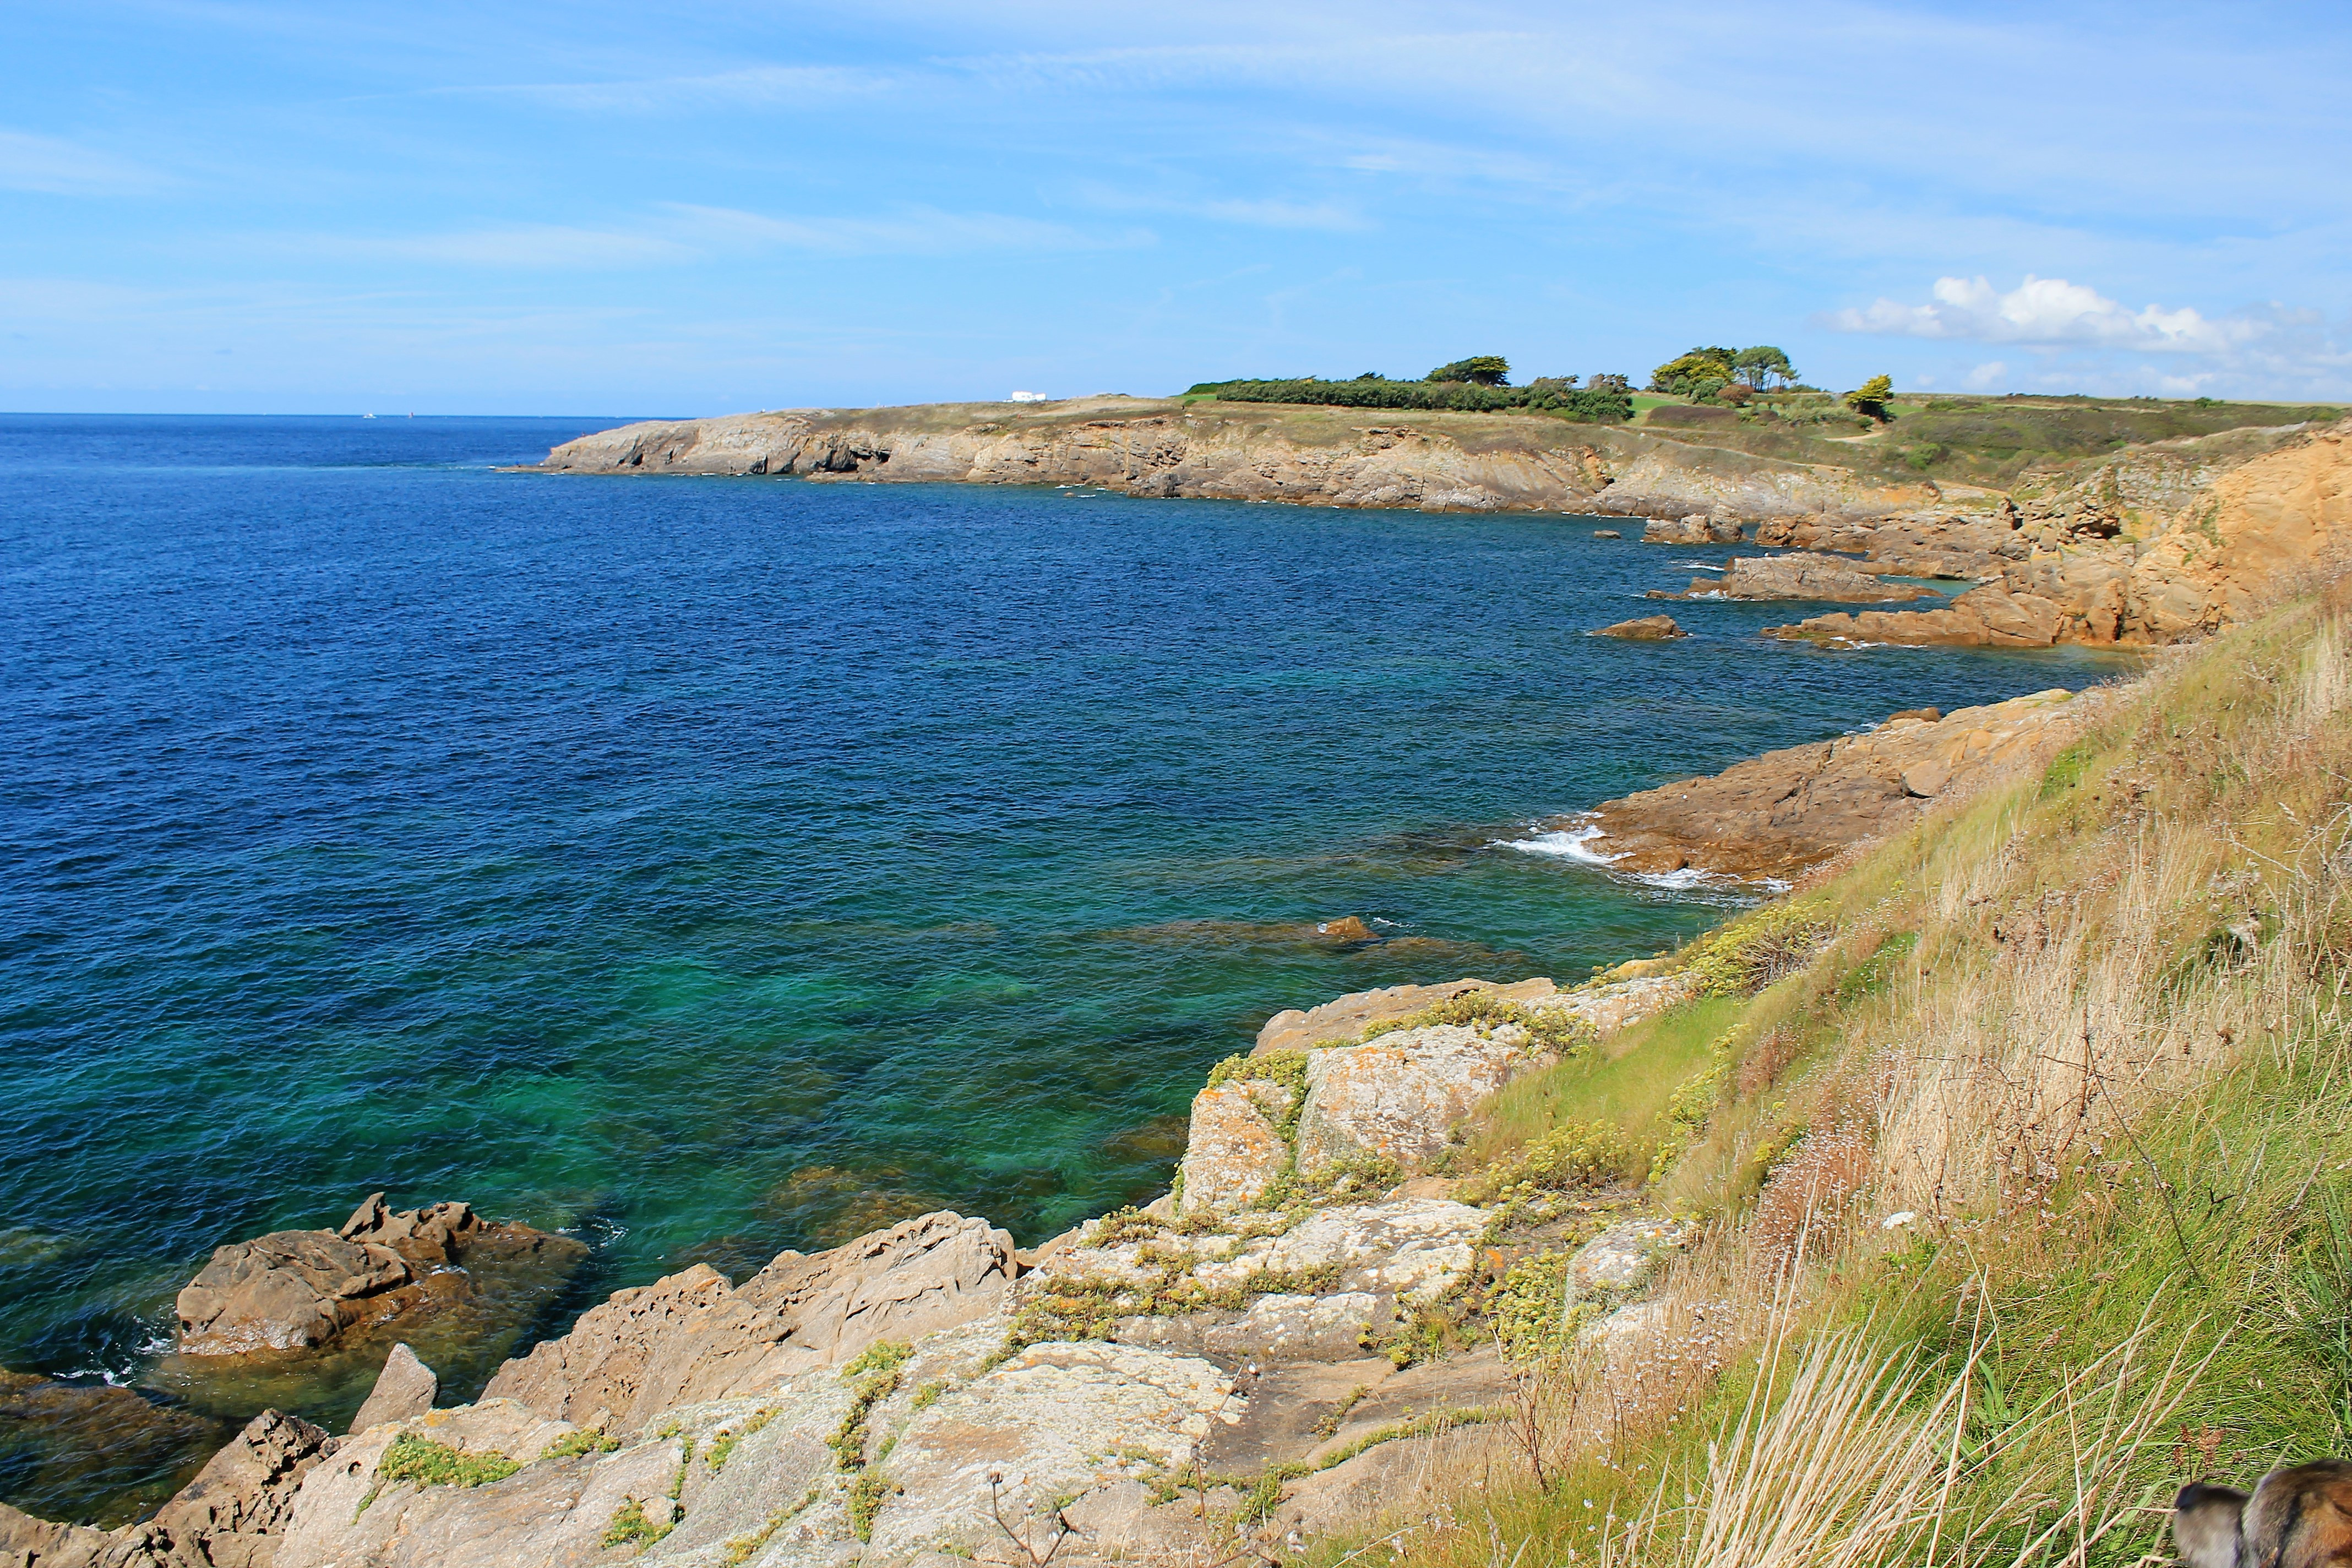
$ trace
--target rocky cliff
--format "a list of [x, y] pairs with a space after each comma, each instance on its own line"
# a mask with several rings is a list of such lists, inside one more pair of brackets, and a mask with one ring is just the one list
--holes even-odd
[[1874, 519], [1931, 507], [1986, 510], [1999, 499], [1970, 488], [1876, 481], [1840, 467], [1789, 461], [1681, 442], [1641, 430], [1572, 424], [1543, 416], [1392, 412], [1280, 405], [1195, 404], [1107, 396], [1043, 405], [940, 405], [872, 410], [793, 410], [622, 426], [556, 447], [540, 470], [568, 473], [680, 474], [1087, 486], [1145, 498], [1192, 497], [1438, 510], [1542, 510], [1614, 515], [1837, 521]]
[[1759, 531], [1759, 542], [1864, 552], [1863, 569], [1978, 580], [1982, 584], [1943, 609], [1829, 614], [1771, 630], [1776, 635], [1838, 644], [1888, 643], [2020, 647], [2166, 644], [2212, 632], [2352, 561], [2352, 420], [2327, 426], [2246, 431], [2154, 445], [2035, 479], [2035, 488], [1994, 517], [1920, 515], [1879, 521], [1771, 522]]

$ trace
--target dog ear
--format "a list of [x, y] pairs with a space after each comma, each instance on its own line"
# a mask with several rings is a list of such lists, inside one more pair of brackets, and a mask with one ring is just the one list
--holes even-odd
[[2235, 1489], [2196, 1482], [2183, 1488], [2176, 1499], [2172, 1531], [2179, 1557], [2187, 1568], [2240, 1568], [2243, 1513], [2250, 1495]]

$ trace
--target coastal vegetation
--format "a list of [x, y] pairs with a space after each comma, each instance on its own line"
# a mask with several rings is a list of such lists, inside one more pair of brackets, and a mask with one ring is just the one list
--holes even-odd
[[[1661, 1564], [2128, 1563], [2165, 1557], [2165, 1504], [2195, 1476], [2246, 1486], [2269, 1465], [2342, 1452], [2352, 1434], [2352, 1042], [2344, 1006], [2352, 952], [2352, 621], [2340, 594], [2294, 603], [2109, 691], [2077, 741], [2040, 768], [1941, 814], [1688, 948], [1670, 963], [1706, 970], [1705, 995], [1612, 1040], [1601, 1063], [1575, 1058], [1511, 1085], [1467, 1134], [1492, 1183], [1559, 1163], [1573, 1180], [1640, 1146], [1657, 1201], [1708, 1232], [1658, 1300], [1677, 1331], [1632, 1365], [1612, 1367], [1573, 1336], [1517, 1334], [1547, 1436], [1507, 1484], [1502, 1461], [1463, 1481], [1448, 1519], [1368, 1550], [1373, 1560], [1452, 1566], [1516, 1561]], [[1527, 1280], [1488, 1308], [1510, 1312]]]
[[1622, 375], [1596, 375], [1591, 385], [1580, 387], [1577, 375], [1536, 378], [1524, 387], [1510, 386], [1508, 361], [1498, 355], [1479, 355], [1438, 366], [1419, 381], [1398, 381], [1369, 372], [1345, 381], [1302, 378], [1263, 380], [1241, 379], [1194, 384], [1183, 395], [1188, 400], [1209, 396], [1224, 402], [1320, 405], [1332, 406], [1491, 412], [1528, 409], [1576, 422], [1624, 423], [1635, 412]]

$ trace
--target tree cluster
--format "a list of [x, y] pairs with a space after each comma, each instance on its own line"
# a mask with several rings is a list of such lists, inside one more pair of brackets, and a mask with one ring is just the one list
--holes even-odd
[[1397, 381], [1370, 371], [1345, 381], [1307, 378], [1204, 382], [1189, 388], [1188, 395], [1210, 395], [1225, 401], [1410, 409], [1435, 409], [1484, 412], [1520, 409], [1538, 410], [1577, 422], [1623, 423], [1633, 416], [1627, 376], [1598, 374], [1581, 389], [1575, 375], [1537, 378], [1522, 388], [1508, 385], [1508, 363], [1503, 356], [1484, 354], [1442, 365], [1420, 381]]
[[1758, 345], [1736, 350], [1720, 346], [1696, 347], [1658, 367], [1652, 375], [1648, 391], [1689, 397], [1697, 402], [1741, 402], [1777, 384], [1784, 387], [1796, 382], [1796, 373], [1785, 352], [1772, 345]]

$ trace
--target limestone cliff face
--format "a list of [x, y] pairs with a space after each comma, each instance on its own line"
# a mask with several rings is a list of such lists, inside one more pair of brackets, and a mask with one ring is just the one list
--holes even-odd
[[1864, 521], [1922, 507], [1987, 504], [1985, 492], [1947, 493], [1927, 481], [1880, 484], [1841, 468], [1789, 462], [1671, 440], [1644, 431], [1570, 424], [1539, 416], [1397, 412], [1245, 405], [1204, 405], [1105, 396], [1036, 406], [947, 405], [855, 411], [797, 410], [622, 426], [555, 447], [541, 471], [689, 474], [1088, 486], [1141, 497], [1190, 497], [1435, 510], [1549, 510], [1616, 515]]

